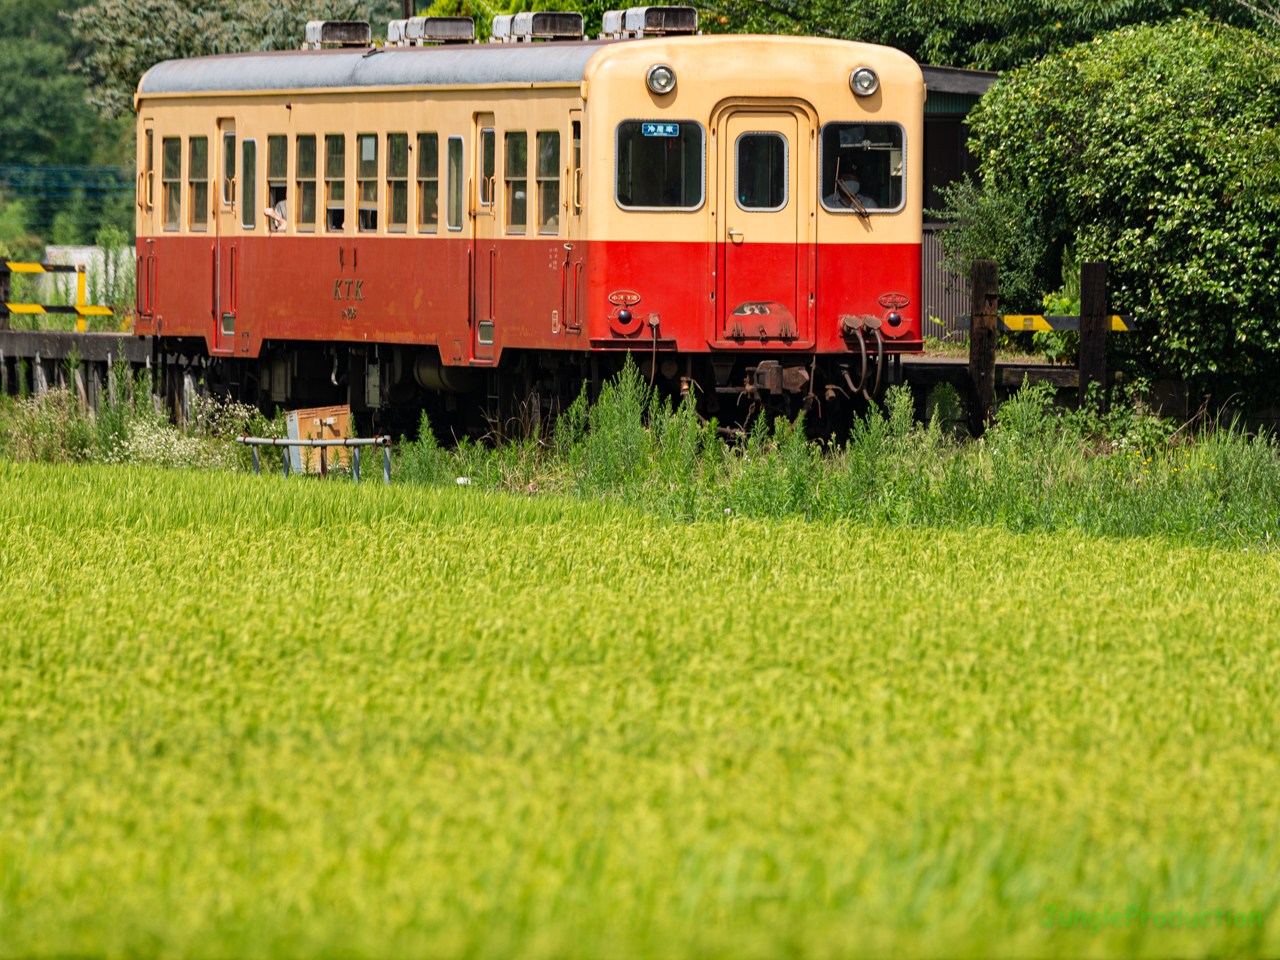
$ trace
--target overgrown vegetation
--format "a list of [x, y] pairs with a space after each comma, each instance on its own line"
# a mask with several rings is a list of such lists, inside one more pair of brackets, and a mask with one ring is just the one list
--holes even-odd
[[232, 441], [242, 434], [283, 435], [283, 416], [270, 421], [254, 408], [198, 396], [188, 424], [176, 427], [154, 397], [150, 375], [144, 370], [134, 374], [126, 361], [118, 360], [110, 370], [95, 411], [88, 401], [88, 390], [74, 358], [62, 370], [63, 385], [54, 385], [38, 396], [0, 397], [0, 458], [18, 462], [63, 463], [129, 463], [195, 469], [245, 469], [251, 462], [251, 452]]
[[1240, 546], [1267, 545], [1280, 535], [1280, 450], [1270, 435], [1250, 436], [1236, 423], [1203, 418], [1182, 427], [1147, 414], [1141, 404], [1119, 401], [1104, 415], [1093, 402], [1076, 411], [1055, 407], [1048, 386], [1025, 387], [999, 407], [996, 425], [977, 443], [962, 437], [959, 395], [950, 385], [935, 389], [929, 398], [927, 423], [916, 421], [914, 396], [904, 387], [890, 390], [884, 409], [872, 408], [847, 437], [817, 444], [789, 421], [757, 419], [750, 434], [733, 443], [723, 442], [714, 423], [700, 422], [690, 403], [675, 409], [651, 397], [635, 368], [628, 366], [589, 409], [582, 398], [568, 411], [551, 439], [531, 434], [494, 447], [463, 442], [450, 451], [438, 446], [425, 417], [418, 440], [398, 449], [398, 477], [407, 481], [450, 486], [461, 477], [474, 485], [516, 493], [567, 492], [590, 498], [603, 496], [675, 519], [696, 520], [722, 516], [846, 518], [866, 523], [942, 527], [992, 523], [1016, 530], [1078, 530], [1113, 536], [1157, 535]]
[[[1192, 542], [1268, 548], [1280, 535], [1280, 450], [1271, 434], [1249, 435], [1237, 422], [1206, 414], [1183, 426], [1151, 416], [1140, 403], [1120, 398], [1103, 414], [1095, 400], [1076, 411], [1055, 406], [1049, 386], [1026, 386], [999, 406], [994, 426], [976, 443], [964, 433], [960, 396], [947, 384], [929, 394], [924, 423], [916, 419], [916, 400], [907, 388], [890, 389], [883, 408], [872, 407], [847, 436], [810, 441], [801, 422], [757, 418], [748, 434], [726, 443], [716, 422], [701, 421], [690, 402], [675, 408], [652, 392], [631, 363], [590, 406], [584, 394], [562, 415], [553, 434], [511, 420], [508, 436], [489, 444], [464, 439], [447, 449], [439, 444], [425, 415], [417, 439], [402, 438], [394, 452], [394, 478], [403, 483], [451, 487], [460, 484], [524, 495], [560, 493], [591, 499], [602, 497], [680, 522], [729, 517], [847, 519], [869, 524], [938, 527], [995, 525], [1018, 531], [1075, 530], [1107, 536], [1165, 536]], [[181, 430], [155, 409], [145, 373], [131, 379], [121, 363], [96, 416], [68, 388], [0, 405], [0, 458], [44, 462], [139, 462], [181, 467], [248, 469], [251, 453], [231, 441], [243, 433], [284, 437], [283, 416], [268, 420], [252, 408], [203, 399]], [[278, 471], [280, 452], [263, 451], [267, 471]]]
[[1280, 326], [1280, 169], [1275, 131], [1280, 121], [1280, 65], [1275, 46], [1254, 33], [1193, 16], [1160, 25], [1131, 27], [1104, 35], [1004, 75], [969, 116], [984, 187], [957, 186], [949, 216], [963, 228], [951, 237], [959, 266], [977, 256], [1001, 259], [1001, 301], [1020, 311], [1036, 305], [1039, 292], [1057, 289], [1064, 256], [1108, 262], [1112, 308], [1138, 317], [1141, 334], [1109, 339], [1111, 350], [1130, 373], [1186, 380], [1223, 402], [1237, 392], [1254, 407], [1280, 400]]

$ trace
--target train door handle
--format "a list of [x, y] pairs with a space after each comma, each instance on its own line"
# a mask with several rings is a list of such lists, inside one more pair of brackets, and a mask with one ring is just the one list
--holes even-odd
[[731, 242], [741, 242], [744, 238], [744, 234], [738, 231], [730, 230], [728, 232], [728, 236]]

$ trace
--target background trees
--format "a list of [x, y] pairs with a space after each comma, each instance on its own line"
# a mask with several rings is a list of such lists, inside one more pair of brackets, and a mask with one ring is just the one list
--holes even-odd
[[1138, 316], [1143, 335], [1114, 344], [1148, 375], [1185, 378], [1222, 397], [1238, 389], [1256, 401], [1280, 397], [1275, 374], [1280, 367], [1280, 180], [1275, 131], [1280, 119], [1280, 58], [1275, 47], [1255, 33], [1193, 15], [1160, 25], [1123, 28], [1005, 73], [969, 117], [984, 187], [953, 190], [950, 217], [960, 226], [959, 243], [971, 255], [995, 255], [1015, 284], [1001, 292], [1009, 309], [1032, 309], [1038, 294], [1060, 286], [1063, 260], [1106, 260], [1110, 265], [1109, 284], [1115, 308]]

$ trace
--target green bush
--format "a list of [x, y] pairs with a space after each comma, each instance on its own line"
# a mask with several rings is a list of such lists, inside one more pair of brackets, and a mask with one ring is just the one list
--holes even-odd
[[1280, 61], [1276, 48], [1254, 33], [1193, 16], [1161, 25], [1128, 27], [1004, 75], [971, 115], [974, 144], [988, 193], [1026, 205], [1029, 222], [1019, 228], [1045, 237], [1047, 249], [1037, 268], [1042, 291], [1054, 289], [1060, 252], [1070, 245], [1080, 261], [1106, 260], [1112, 309], [1138, 316], [1142, 335], [1110, 338], [1113, 350], [1148, 375], [1181, 377], [1222, 398], [1240, 390], [1256, 405], [1280, 398], [1280, 216], [1280, 181], [1265, 149], [1280, 119]]

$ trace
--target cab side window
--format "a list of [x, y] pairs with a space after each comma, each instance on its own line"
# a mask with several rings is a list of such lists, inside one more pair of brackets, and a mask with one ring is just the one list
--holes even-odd
[[820, 140], [820, 196], [823, 207], [831, 212], [866, 215], [869, 211], [892, 211], [901, 207], [904, 199], [904, 165], [903, 128], [896, 123], [830, 122], [822, 128]]

